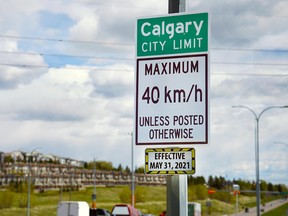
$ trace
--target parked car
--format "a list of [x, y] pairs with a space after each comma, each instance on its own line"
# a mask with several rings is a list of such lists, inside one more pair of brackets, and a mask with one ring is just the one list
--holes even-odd
[[111, 216], [111, 214], [108, 210], [99, 208], [93, 209], [90, 208], [90, 216]]
[[111, 213], [112, 213], [112, 216], [140, 216], [139, 211], [131, 205], [127, 204], [118, 204], [114, 206]]
[[89, 206], [87, 202], [79, 201], [63, 201], [59, 203], [57, 209], [57, 216], [71, 215], [76, 216], [89, 216]]

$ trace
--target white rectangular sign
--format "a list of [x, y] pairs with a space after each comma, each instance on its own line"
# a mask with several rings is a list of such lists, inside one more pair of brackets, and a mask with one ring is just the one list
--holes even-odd
[[145, 58], [137, 59], [136, 90], [136, 145], [171, 144], [208, 144], [208, 115], [209, 111], [208, 88], [209, 84], [208, 73], [208, 54], [194, 54], [196, 55], [172, 56], [153, 58]]
[[152, 148], [150, 149], [146, 149], [145, 154], [145, 173], [148, 174], [195, 174], [195, 150], [192, 148]]

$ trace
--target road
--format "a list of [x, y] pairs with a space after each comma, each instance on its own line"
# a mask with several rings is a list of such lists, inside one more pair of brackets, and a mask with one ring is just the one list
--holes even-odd
[[[288, 200], [276, 200], [265, 204], [265, 206], [261, 206], [261, 211], [263, 208], [264, 212], [265, 212], [269, 211], [282, 205], [286, 203], [288, 203]], [[238, 212], [238, 214], [235, 213], [227, 216], [255, 216], [256, 214], [256, 207], [253, 208], [249, 208], [249, 212], [244, 212], [244, 210], [240, 212]]]

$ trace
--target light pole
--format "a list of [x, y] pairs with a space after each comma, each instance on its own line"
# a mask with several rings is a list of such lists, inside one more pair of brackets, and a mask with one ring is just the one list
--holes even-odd
[[96, 197], [97, 199], [96, 195], [97, 197], [96, 192], [96, 160], [94, 156], [93, 171], [93, 179], [94, 177], [93, 184], [93, 188], [92, 203], [92, 208], [95, 209], [96, 209]]
[[[31, 186], [31, 163], [29, 159], [29, 156], [28, 158], [28, 188], [27, 203], [27, 210], [26, 215], [29, 216], [30, 216], [30, 197], [31, 191], [30, 193], [31, 188], [30, 190]], [[30, 154], [30, 158], [34, 151], [36, 151], [36, 149], [40, 149], [38, 147], [34, 149], [33, 149]]]
[[131, 136], [131, 205], [134, 206], [135, 200], [134, 201], [135, 195], [134, 197], [135, 192], [134, 177], [134, 148], [133, 143], [134, 145], [133, 140], [133, 132], [129, 133]]
[[256, 177], [256, 196], [257, 212], [257, 216], [260, 216], [260, 203], [261, 205], [260, 196], [260, 191], [259, 166], [259, 121], [264, 112], [265, 112], [268, 110], [275, 108], [288, 108], [288, 106], [272, 106], [268, 107], [263, 110], [257, 115], [255, 111], [250, 108], [246, 106], [240, 105], [236, 106], [232, 106], [232, 108], [244, 108], [250, 111], [254, 116], [256, 121], [255, 130], [255, 159]]
[[286, 146], [287, 148], [288, 146], [288, 144], [283, 142], [273, 142], [276, 144], [281, 144]]

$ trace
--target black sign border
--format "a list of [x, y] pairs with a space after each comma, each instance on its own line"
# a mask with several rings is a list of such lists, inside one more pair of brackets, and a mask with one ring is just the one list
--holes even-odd
[[[208, 144], [209, 132], [209, 82], [208, 71], [209, 73], [208, 66], [208, 53], [203, 54], [183, 55], [172, 56], [160, 57], [140, 58], [137, 58], [136, 63], [136, 99], [135, 128], [135, 144], [138, 145], [177, 145], [204, 144]], [[181, 142], [177, 142], [177, 140], [172, 142], [138, 142], [138, 103], [139, 97], [138, 99], [139, 89], [139, 61], [156, 60], [170, 59], [181, 58], [188, 58], [190, 57], [205, 57], [205, 87], [206, 85], [205, 97], [206, 101], [205, 102], [205, 111], [206, 123], [205, 128], [206, 132], [205, 136], [205, 140], [201, 142], [197, 141]]]

